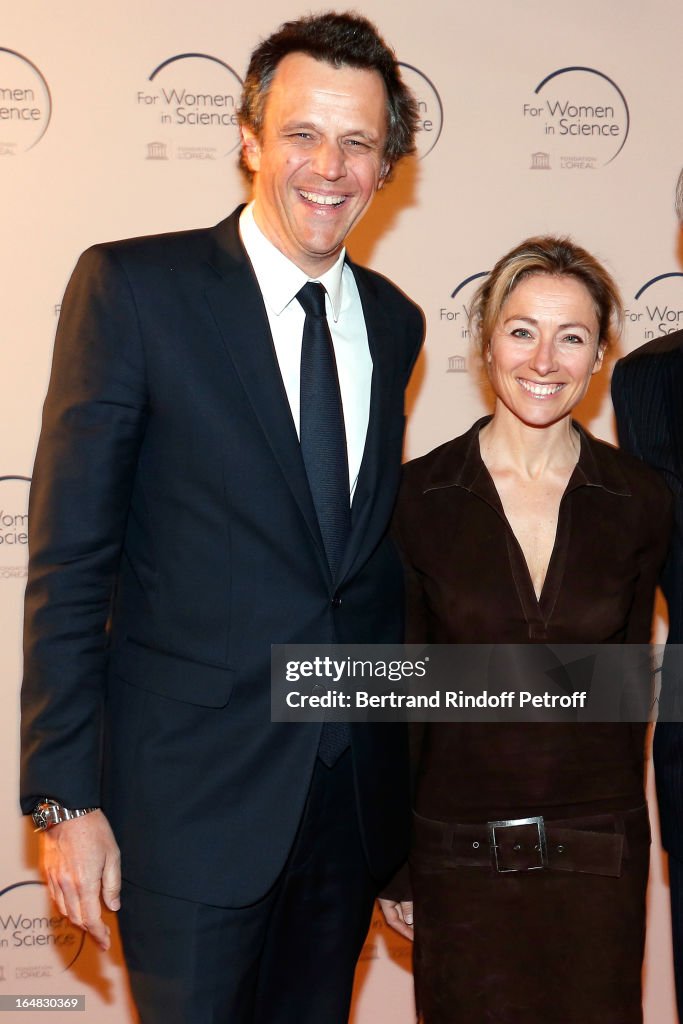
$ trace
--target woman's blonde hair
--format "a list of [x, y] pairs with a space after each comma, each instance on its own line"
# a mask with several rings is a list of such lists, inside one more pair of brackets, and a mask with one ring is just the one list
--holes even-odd
[[470, 311], [470, 330], [473, 341], [480, 355], [486, 350], [507, 298], [522, 280], [535, 274], [572, 277], [584, 285], [593, 299], [599, 325], [598, 343], [606, 347], [620, 336], [623, 323], [623, 306], [618, 287], [611, 276], [598, 260], [567, 237], [537, 236], [526, 240], [511, 250], [498, 261], [479, 287], [473, 299]]

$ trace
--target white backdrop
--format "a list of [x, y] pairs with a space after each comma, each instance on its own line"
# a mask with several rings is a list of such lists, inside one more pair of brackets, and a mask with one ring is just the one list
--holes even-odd
[[[448, 0], [367, 0], [362, 6], [394, 46], [421, 104], [420, 159], [404, 165], [350, 241], [353, 257], [386, 273], [422, 305], [427, 317], [429, 339], [410, 393], [407, 456], [415, 456], [467, 428], [486, 406], [479, 384], [466, 368], [465, 310], [475, 284], [468, 279], [487, 271], [502, 252], [533, 232], [569, 233], [608, 264], [623, 289], [628, 315], [624, 352], [663, 331], [683, 326], [683, 260], [671, 198], [683, 151], [678, 141], [683, 114], [682, 18], [680, 0], [593, 0], [454, 3]], [[0, 658], [5, 683], [0, 698], [3, 843], [0, 849], [0, 994], [85, 993], [86, 1013], [64, 1013], [60, 1020], [132, 1022], [119, 955], [102, 956], [69, 929], [50, 921], [41, 886], [23, 884], [38, 879], [33, 838], [17, 814], [16, 724], [20, 662], [19, 636], [26, 561], [26, 499], [60, 296], [79, 252], [95, 241], [215, 223], [245, 196], [236, 166], [234, 110], [249, 51], [282, 20], [308, 12], [308, 7], [261, 0], [244, 5], [206, 0], [181, 5], [159, 0], [119, 0], [115, 5], [80, 0], [58, 5], [36, 0], [0, 0], [0, 283], [2, 340], [0, 478], [0, 609], [4, 629]], [[409, 950], [374, 922], [360, 965], [353, 1024], [408, 1024], [412, 1019]], [[654, 848], [645, 991], [647, 1024], [675, 1024], [662, 855]], [[599, 436], [614, 439], [606, 368], [578, 416]], [[17, 1020], [43, 1020], [42, 1014], [27, 1012]]]

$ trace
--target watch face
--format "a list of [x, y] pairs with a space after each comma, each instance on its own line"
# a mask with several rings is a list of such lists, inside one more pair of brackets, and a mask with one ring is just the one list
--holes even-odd
[[51, 809], [57, 806], [56, 802], [45, 800], [36, 806], [32, 813], [32, 817], [37, 829], [42, 830], [46, 830], [49, 826]]
[[41, 829], [45, 829], [46, 825], [46, 822], [42, 805], [37, 806], [32, 813], [32, 818], [36, 828]]

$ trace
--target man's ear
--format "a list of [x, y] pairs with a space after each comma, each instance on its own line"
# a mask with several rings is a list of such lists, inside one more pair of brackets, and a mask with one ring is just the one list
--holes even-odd
[[243, 153], [245, 162], [250, 171], [254, 173], [260, 169], [261, 149], [259, 138], [251, 128], [243, 124], [240, 130], [241, 132]]

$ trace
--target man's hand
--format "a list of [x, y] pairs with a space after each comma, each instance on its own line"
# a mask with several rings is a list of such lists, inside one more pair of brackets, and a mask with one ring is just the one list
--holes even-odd
[[68, 917], [71, 922], [89, 933], [104, 951], [110, 948], [110, 928], [102, 921], [100, 896], [109, 910], [116, 911], [120, 906], [120, 853], [108, 821], [100, 809], [88, 814], [59, 824], [41, 834], [41, 861], [50, 894], [62, 914]]
[[405, 901], [397, 902], [392, 900], [380, 898], [378, 901], [386, 921], [389, 926], [403, 936], [412, 941], [414, 940], [413, 913], [413, 901]]

